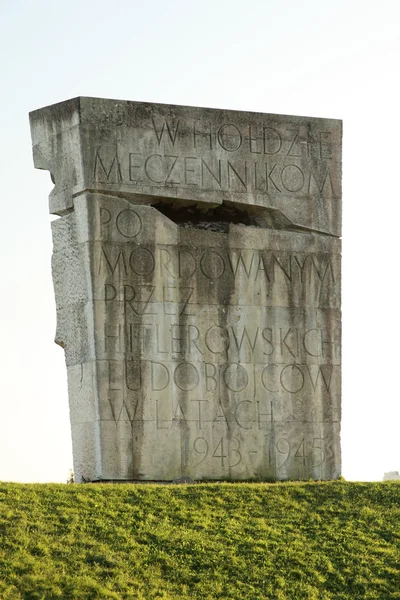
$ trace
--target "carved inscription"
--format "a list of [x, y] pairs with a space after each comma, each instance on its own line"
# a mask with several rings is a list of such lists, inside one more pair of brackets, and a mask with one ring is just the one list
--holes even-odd
[[[140, 355], [150, 360], [157, 355], [161, 360], [172, 354], [178, 360], [185, 356], [195, 361], [204, 360], [206, 356], [211, 360], [220, 360], [229, 357], [239, 357], [248, 356], [253, 360], [286, 360], [297, 361], [308, 358], [315, 358], [319, 361], [329, 359], [334, 360], [340, 358], [339, 331], [331, 332], [326, 328], [312, 328], [305, 331], [294, 327], [261, 327], [207, 324], [204, 328], [194, 324], [182, 324], [171, 322], [164, 326], [157, 322], [132, 322], [128, 320], [123, 324], [104, 324], [104, 331], [98, 333], [103, 342], [104, 350], [129, 355]], [[145, 315], [149, 317], [154, 315], [154, 320], [159, 321], [155, 308], [142, 313], [135, 311], [135, 316]], [[178, 316], [176, 313], [165, 313], [172, 317]], [[195, 316], [194, 312], [186, 316]]]
[[255, 364], [233, 363], [218, 363], [200, 362], [196, 364], [187, 362], [125, 361], [123, 365], [114, 360], [109, 362], [109, 380], [120, 379], [119, 388], [110, 388], [137, 391], [141, 389], [150, 389], [154, 392], [158, 392], [175, 387], [184, 392], [201, 391], [206, 393], [210, 392], [214, 395], [219, 395], [227, 391], [238, 393], [248, 389], [254, 395], [258, 389], [272, 393], [287, 392], [294, 395], [306, 389], [308, 394], [318, 391], [329, 393], [331, 389], [332, 377], [337, 365], [325, 364], [316, 365], [293, 363], [288, 364], [282, 363]]
[[275, 440], [269, 435], [265, 435], [263, 446], [254, 450], [244, 449], [243, 444], [239, 437], [228, 438], [223, 436], [213, 446], [206, 437], [198, 437], [193, 440], [191, 458], [193, 462], [192, 467], [197, 467], [205, 461], [217, 462], [221, 467], [230, 468], [238, 467], [242, 461], [245, 452], [250, 455], [263, 454], [268, 466], [273, 466], [279, 469], [283, 468], [292, 457], [295, 463], [307, 467], [320, 467], [327, 459], [332, 457], [331, 439], [327, 438], [304, 437], [297, 441], [290, 440], [285, 437], [279, 437]]
[[320, 158], [332, 158], [332, 132], [326, 131], [316, 131], [311, 138], [306, 130], [295, 129], [284, 126], [279, 127], [273, 127], [260, 124], [256, 125], [245, 124], [223, 123], [217, 126], [211, 124], [199, 123], [193, 119], [189, 128], [181, 120], [177, 119], [174, 124], [169, 118], [157, 119], [153, 115], [151, 119], [154, 132], [159, 146], [164, 142], [170, 143], [172, 147], [178, 147], [180, 140], [189, 138], [189, 144], [195, 149], [201, 146], [210, 150], [220, 148], [228, 152], [234, 153], [244, 147], [252, 153], [273, 155], [280, 154], [286, 156], [309, 156], [311, 147]]
[[54, 187], [50, 195], [50, 212], [61, 217], [52, 223], [54, 246], [52, 266], [57, 308], [56, 342], [65, 349], [76, 480], [166, 481], [335, 478], [340, 474], [341, 320], [341, 122], [335, 120], [80, 97], [30, 113], [35, 166], [51, 171]]
[[332, 173], [336, 139], [334, 131], [311, 130], [305, 127], [296, 128], [292, 125], [272, 126], [263, 123], [253, 124], [225, 122], [217, 125], [201, 123], [191, 120], [163, 118], [153, 114], [145, 126], [147, 132], [146, 136], [133, 125], [131, 137], [121, 146], [95, 148], [93, 156], [92, 180], [99, 183], [112, 184], [124, 183], [135, 185], [192, 188], [207, 190], [233, 191], [237, 193], [286, 194], [300, 196], [314, 194], [326, 198], [337, 198], [341, 192], [336, 187]]
[[180, 245], [143, 242], [142, 235], [147, 226], [138, 208], [115, 211], [99, 208], [98, 221], [103, 241], [94, 245], [95, 300], [98, 307], [97, 348], [104, 395], [101, 400], [100, 419], [117, 427], [129, 427], [133, 439], [143, 427], [150, 437], [174, 436], [182, 441], [175, 449], [183, 472], [192, 476], [217, 476], [244, 473], [298, 477], [311, 470], [317, 477], [332, 457], [331, 438], [323, 429], [327, 423], [337, 422], [340, 416], [336, 400], [340, 391], [340, 331], [337, 325], [339, 298], [337, 290], [340, 276], [335, 258], [330, 253], [285, 251], [241, 247]]
[[320, 467], [328, 457], [332, 458], [332, 443], [330, 439], [318, 438], [302, 438], [300, 442], [291, 440], [285, 437], [281, 437], [272, 442], [267, 435], [266, 439], [267, 455], [271, 462], [271, 455], [275, 453], [276, 461], [276, 465], [278, 469], [283, 467], [292, 457], [301, 463], [305, 466]]
[[275, 282], [277, 278], [290, 283], [295, 279], [305, 284], [314, 280], [323, 284], [325, 279], [335, 281], [333, 268], [330, 256], [317, 256], [311, 253], [305, 255], [264, 251], [256, 251], [238, 248], [225, 251], [219, 248], [177, 248], [173, 246], [157, 246], [156, 251], [149, 247], [132, 245], [128, 248], [121, 246], [103, 244], [99, 265], [99, 270], [106, 267], [111, 275], [121, 272], [125, 276], [129, 273], [140, 277], [152, 275], [157, 267], [156, 273], [163, 278], [170, 278], [174, 280], [187, 280], [197, 275], [210, 280], [217, 280], [223, 277], [237, 278], [244, 277], [249, 281], [255, 282], [258, 278], [263, 278], [269, 283]]
[[310, 167], [306, 169], [301, 164], [289, 163], [280, 164], [273, 161], [241, 161], [214, 159], [207, 160], [193, 156], [163, 155], [155, 153], [145, 156], [138, 152], [129, 152], [127, 161], [117, 153], [109, 159], [105, 157], [105, 151], [100, 148], [96, 151], [94, 160], [93, 181], [101, 183], [122, 183], [192, 187], [203, 189], [229, 190], [241, 193], [251, 192], [307, 195], [315, 193], [326, 198], [337, 197], [329, 165], [321, 173]]

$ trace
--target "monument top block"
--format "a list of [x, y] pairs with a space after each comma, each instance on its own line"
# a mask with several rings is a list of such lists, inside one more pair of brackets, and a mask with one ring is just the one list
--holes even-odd
[[35, 167], [51, 171], [55, 186], [50, 196], [50, 213], [64, 215], [73, 207], [73, 198], [85, 192], [105, 193], [110, 196], [130, 198], [137, 204], [151, 204], [161, 199], [195, 204], [200, 209], [229, 203], [256, 213], [269, 212], [282, 227], [297, 230], [305, 229], [337, 236], [341, 236], [341, 156], [342, 122], [338, 120], [179, 106], [83, 97], [79, 97], [34, 111], [30, 115]]

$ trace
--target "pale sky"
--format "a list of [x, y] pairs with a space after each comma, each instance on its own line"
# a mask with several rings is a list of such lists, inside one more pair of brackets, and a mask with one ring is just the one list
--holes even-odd
[[400, 34], [400, 3], [396, 0], [284, 0], [200, 0], [107, 1], [95, 0], [0, 0], [0, 163], [2, 206], [1, 267], [1, 374], [0, 481], [66, 481], [72, 460], [66, 373], [63, 350], [54, 344], [55, 306], [50, 267], [52, 246], [47, 196], [53, 187], [48, 173], [33, 168], [28, 112], [78, 95], [342, 119], [344, 123], [343, 154], [343, 380], [342, 457], [344, 478], [351, 480], [380, 480], [385, 471], [400, 470], [400, 390], [396, 384], [400, 366], [397, 353], [400, 335], [399, 302], [400, 132], [399, 110]]

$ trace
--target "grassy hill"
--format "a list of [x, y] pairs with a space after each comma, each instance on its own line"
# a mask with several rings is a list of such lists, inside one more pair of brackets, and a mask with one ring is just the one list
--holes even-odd
[[330, 482], [314, 483], [159, 485], [40, 485], [0, 484], [0, 600], [100, 599], [151, 598], [248, 599], [313, 599], [400, 598], [400, 482], [366, 483]]

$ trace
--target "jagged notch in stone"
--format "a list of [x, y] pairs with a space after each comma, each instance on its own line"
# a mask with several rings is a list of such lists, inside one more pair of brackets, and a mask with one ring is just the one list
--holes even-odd
[[288, 219], [278, 210], [271, 210], [263, 207], [243, 206], [242, 204], [240, 209], [233, 203], [229, 202], [225, 202], [215, 207], [206, 207], [191, 203], [176, 202], [172, 203], [166, 199], [152, 204], [153, 208], [155, 208], [165, 216], [181, 227], [213, 231], [223, 233], [228, 233], [231, 224], [236, 224], [260, 228], [275, 229], [289, 229], [292, 225]]

